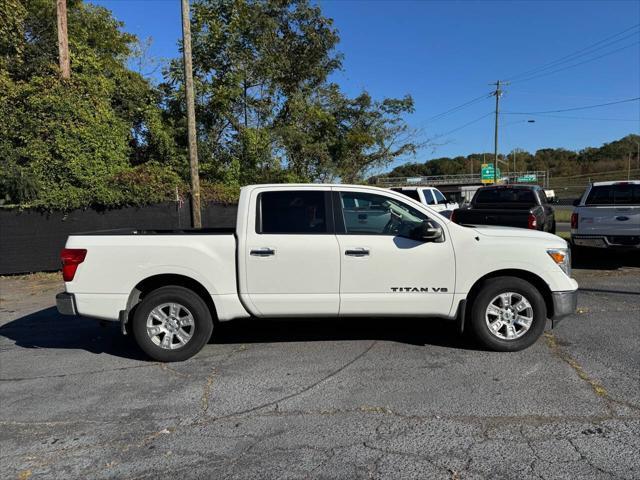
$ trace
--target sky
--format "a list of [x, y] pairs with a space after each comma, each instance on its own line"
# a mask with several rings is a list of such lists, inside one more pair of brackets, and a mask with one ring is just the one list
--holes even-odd
[[[343, 69], [331, 76], [348, 95], [354, 96], [366, 90], [375, 98], [413, 96], [416, 111], [405, 118], [410, 126], [418, 130], [418, 141], [426, 144], [415, 157], [398, 160], [394, 165], [408, 161], [422, 162], [434, 158], [493, 151], [495, 98], [488, 95], [495, 87], [490, 83], [512, 79], [500, 101], [499, 152], [506, 153], [518, 148], [533, 152], [538, 149], [560, 147], [576, 150], [609, 142], [631, 133], [640, 133], [640, 101], [634, 101], [594, 108], [559, 112], [555, 111], [610, 103], [640, 97], [640, 0], [612, 1], [579, 0], [561, 1], [458, 1], [316, 0], [325, 16], [332, 18], [340, 36], [338, 51], [344, 55]], [[151, 37], [150, 55], [156, 58], [171, 58], [179, 55], [177, 43], [181, 35], [180, 0], [90, 0], [111, 10], [116, 18], [125, 23], [125, 29], [143, 39]], [[445, 115], [440, 114], [476, 99], [474, 103]]]

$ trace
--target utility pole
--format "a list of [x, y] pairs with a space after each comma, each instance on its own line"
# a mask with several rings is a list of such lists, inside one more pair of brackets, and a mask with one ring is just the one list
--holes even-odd
[[507, 84], [498, 80], [495, 84], [491, 84], [496, 86], [496, 91], [492, 94], [496, 97], [495, 118], [494, 143], [494, 184], [498, 183], [497, 182], [498, 158], [498, 139], [499, 117], [499, 100], [502, 94], [501, 86], [506, 85]]
[[60, 72], [63, 79], [70, 79], [70, 62], [68, 40], [67, 17], [67, 11], [66, 0], [56, 0], [57, 14], [57, 31], [58, 39], [59, 61]]
[[195, 107], [195, 100], [192, 67], [192, 57], [191, 40], [189, 0], [181, 0], [182, 14], [183, 48], [184, 73], [187, 110], [188, 140], [188, 145], [190, 166], [192, 209], [192, 224], [193, 228], [202, 228], [201, 215], [201, 204], [197, 146]]
[[628, 153], [628, 176], [627, 180], [630, 180], [631, 161], [631, 153]]

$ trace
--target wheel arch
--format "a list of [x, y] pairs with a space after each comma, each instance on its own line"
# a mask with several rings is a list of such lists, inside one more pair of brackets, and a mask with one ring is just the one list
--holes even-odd
[[484, 283], [490, 279], [500, 277], [516, 277], [531, 283], [540, 292], [544, 299], [547, 311], [547, 318], [552, 318], [554, 314], [554, 308], [552, 295], [549, 285], [539, 276], [529, 271], [517, 269], [501, 269], [489, 273], [478, 279], [473, 285], [467, 295], [466, 308], [469, 315], [474, 302]]
[[147, 294], [159, 288], [166, 286], [180, 286], [189, 289], [201, 297], [209, 309], [212, 318], [216, 323], [217, 319], [217, 311], [215, 303], [211, 295], [201, 283], [194, 279], [185, 275], [165, 273], [150, 276], [140, 281], [132, 290], [127, 301], [127, 315], [126, 324], [137, 306]]

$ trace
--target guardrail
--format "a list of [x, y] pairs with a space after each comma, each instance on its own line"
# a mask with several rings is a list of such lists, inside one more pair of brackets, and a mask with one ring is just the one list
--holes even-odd
[[[457, 174], [455, 175], [419, 176], [411, 177], [379, 177], [376, 182], [376, 186], [385, 187], [414, 186], [471, 185], [483, 185], [481, 174]], [[501, 175], [499, 179], [500, 183], [519, 184], [537, 184], [547, 188], [549, 181], [549, 176], [547, 171], [526, 171], [522, 172], [510, 172], [504, 175]]]

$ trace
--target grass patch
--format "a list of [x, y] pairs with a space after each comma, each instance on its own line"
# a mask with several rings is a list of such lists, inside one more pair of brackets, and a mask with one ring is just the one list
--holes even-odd
[[62, 280], [62, 275], [60, 270], [55, 272], [39, 272], [27, 274], [5, 275], [0, 275], [0, 278], [4, 280], [15, 279], [19, 280], [42, 281], [53, 281], [58, 279]]
[[572, 210], [562, 209], [556, 209], [554, 213], [556, 222], [561, 223], [566, 223], [570, 222], [571, 214], [572, 214]]

